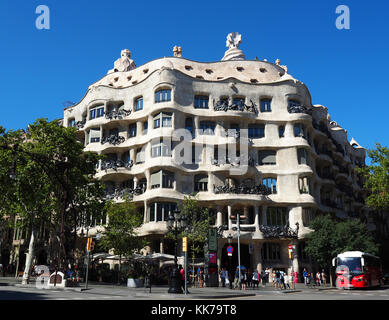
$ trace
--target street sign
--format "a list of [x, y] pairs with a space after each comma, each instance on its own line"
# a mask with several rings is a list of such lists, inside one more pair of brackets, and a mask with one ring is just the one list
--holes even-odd
[[183, 252], [187, 252], [187, 237], [183, 237], [182, 241], [183, 239], [182, 246], [182, 250]]
[[214, 229], [209, 229], [208, 236], [208, 250], [211, 251], [217, 251], [217, 230], [213, 228]]
[[227, 248], [227, 252], [228, 256], [232, 256], [233, 251], [233, 247], [232, 246], [228, 246]]

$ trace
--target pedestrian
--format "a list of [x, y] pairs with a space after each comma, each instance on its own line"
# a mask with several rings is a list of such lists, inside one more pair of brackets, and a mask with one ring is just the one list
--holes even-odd
[[247, 279], [248, 279], [247, 275], [247, 271], [245, 269], [241, 269], [241, 288], [242, 290], [246, 290], [247, 284]]
[[316, 274], [316, 285], [319, 286], [321, 285], [321, 276], [319, 270]]
[[286, 289], [285, 282], [285, 275], [284, 271], [281, 270], [280, 273], [280, 287], [281, 291], [282, 289]]
[[224, 267], [223, 267], [220, 272], [220, 277], [222, 285], [222, 287], [225, 287], [226, 281], [226, 271]]
[[247, 274], [247, 286], [249, 289], [252, 285], [252, 279], [253, 275], [250, 269], [248, 269]]
[[232, 270], [230, 269], [229, 273], [228, 271], [229, 288], [232, 289], [233, 289], [234, 274]]
[[256, 285], [258, 289], [258, 284], [260, 280], [260, 275], [258, 271], [256, 270], [255, 269], [252, 275], [252, 281], [253, 289], [254, 289]]
[[321, 279], [324, 287], [325, 286], [326, 286], [327, 281], [326, 276], [326, 274], [323, 268], [321, 274]]
[[284, 276], [284, 284], [285, 290], [287, 286], [289, 290], [291, 288], [290, 285], [290, 281], [291, 277], [287, 275], [289, 274], [285, 273]]
[[279, 288], [282, 289], [281, 286], [280, 272], [281, 271], [277, 270], [275, 272], [275, 286], [277, 290]]
[[204, 271], [202, 267], [200, 270], [200, 288], [203, 288], [204, 286]]
[[307, 285], [308, 283], [308, 273], [306, 269], [307, 268], [304, 268], [303, 273], [304, 280], [304, 284]]
[[239, 284], [239, 276], [240, 278], [239, 272], [239, 268], [237, 267], [234, 274], [234, 280], [233, 285], [234, 289], [238, 288]]

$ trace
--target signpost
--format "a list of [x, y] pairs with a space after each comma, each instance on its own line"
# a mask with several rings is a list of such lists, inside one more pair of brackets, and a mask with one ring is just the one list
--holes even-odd
[[233, 247], [232, 246], [228, 246], [227, 248], [227, 252], [228, 256], [232, 256], [233, 252]]
[[183, 237], [182, 248], [183, 253], [184, 251], [184, 272], [185, 276], [184, 280], [185, 282], [184, 287], [185, 295], [187, 295], [187, 237]]

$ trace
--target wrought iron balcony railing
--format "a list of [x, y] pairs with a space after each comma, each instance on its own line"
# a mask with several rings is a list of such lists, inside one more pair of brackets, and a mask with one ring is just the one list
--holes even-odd
[[231, 186], [227, 184], [226, 184], [222, 186], [215, 186], [214, 184], [214, 193], [219, 194], [224, 194], [228, 193], [237, 194], [245, 194], [264, 195], [268, 195], [272, 194], [272, 189], [264, 185], [253, 186], [253, 187], [242, 184], [234, 186]]
[[261, 225], [260, 224], [259, 229], [263, 234], [264, 238], [268, 239], [275, 238], [298, 238], [298, 229], [299, 231], [298, 225], [295, 230], [288, 226], [269, 226]]
[[248, 159], [243, 158], [241, 161], [241, 157], [237, 157], [233, 158], [229, 157], [224, 157], [221, 159], [212, 159], [212, 164], [218, 166], [225, 164], [229, 164], [233, 166], [239, 166], [241, 163], [242, 160], [242, 164], [246, 164], [250, 166], [255, 167], [257, 164], [255, 160], [255, 159], [250, 156], [249, 155]]
[[110, 169], [117, 171], [118, 168], [123, 167], [121, 168], [131, 169], [131, 168], [133, 165], [133, 160], [128, 161], [118, 160], [112, 160], [108, 159], [110, 160], [103, 160], [101, 164], [101, 170], [105, 170], [106, 171]]
[[109, 144], [116, 145], [123, 143], [125, 140], [125, 138], [116, 134], [113, 134], [102, 138], [101, 144], [104, 144], [108, 142]]
[[119, 199], [123, 199], [125, 195], [127, 195], [131, 197], [134, 196], [142, 194], [146, 191], [146, 187], [143, 185], [139, 186], [135, 187], [137, 188], [117, 188], [112, 192], [107, 192], [105, 195], [106, 199], [108, 200]]
[[76, 129], [78, 130], [83, 128], [86, 123], [86, 119], [82, 120], [84, 121], [77, 121], [75, 124]]
[[239, 111], [243, 112], [244, 111], [251, 112], [257, 114], [258, 110], [255, 103], [251, 100], [250, 99], [251, 105], [247, 105], [243, 102], [241, 101], [237, 103], [232, 103], [230, 106], [227, 100], [219, 100], [216, 104], [214, 99], [214, 111], [226, 111], [224, 112], [231, 111]]
[[303, 106], [296, 105], [292, 106], [288, 106], [288, 112], [291, 113], [304, 113], [310, 115], [312, 115], [312, 110], [310, 108]]
[[105, 114], [105, 118], [110, 120], [115, 119], [115, 120], [117, 119], [121, 120], [125, 117], [130, 115], [131, 114], [131, 110], [126, 110], [122, 109], [124, 110], [117, 110], [109, 111], [106, 113]]

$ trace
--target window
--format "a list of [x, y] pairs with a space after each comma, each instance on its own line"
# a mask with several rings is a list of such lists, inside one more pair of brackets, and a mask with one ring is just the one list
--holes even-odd
[[260, 102], [260, 111], [263, 112], [271, 112], [271, 99], [262, 99]]
[[193, 136], [193, 119], [191, 118], [186, 118], [185, 121], [185, 129], [191, 133]]
[[216, 127], [215, 122], [209, 121], [201, 121], [200, 124], [200, 134], [203, 135], [214, 135], [215, 125]]
[[136, 137], [137, 131], [137, 125], [138, 124], [134, 123], [130, 125], [129, 128], [129, 137]]
[[284, 226], [288, 225], [288, 223], [287, 208], [281, 207], [269, 207], [267, 210], [266, 214], [267, 220], [267, 225], [270, 226]]
[[158, 103], [162, 102], [171, 101], [171, 90], [169, 89], [163, 89], [155, 92], [155, 102]]
[[252, 139], [259, 138], [263, 138], [265, 135], [265, 128], [263, 124], [259, 125], [249, 125], [248, 128], [248, 137]]
[[245, 98], [243, 97], [236, 97], [234, 98], [233, 99], [233, 105], [242, 106], [245, 104]]
[[200, 175], [195, 175], [194, 180], [194, 189], [196, 192], [203, 191], [208, 191], [208, 177], [207, 175], [199, 174]]
[[284, 137], [285, 131], [285, 127], [284, 125], [280, 125], [278, 128], [279, 133], [279, 137], [281, 138]]
[[104, 106], [99, 106], [97, 107], [96, 107], [90, 110], [90, 115], [89, 120], [90, 120], [100, 117], [104, 116]]
[[208, 109], [209, 107], [209, 97], [207, 96], [196, 95], [194, 99], [194, 108]]
[[301, 103], [299, 101], [295, 100], [289, 100], [288, 105], [288, 111], [290, 112], [296, 108], [297, 108], [301, 107]]
[[144, 121], [146, 122], [143, 122], [143, 135], [146, 135], [148, 131], [148, 121]]
[[294, 125], [294, 133], [295, 137], [301, 137], [306, 138], [306, 130], [304, 125], [299, 123], [298, 123]]
[[310, 178], [305, 176], [303, 177], [299, 177], [299, 188], [300, 194], [310, 194]]
[[276, 151], [272, 150], [260, 150], [258, 153], [258, 159], [259, 165], [276, 165]]
[[309, 155], [307, 150], [303, 148], [298, 148], [297, 151], [298, 161], [299, 165], [304, 164], [308, 165]]
[[153, 158], [158, 157], [162, 157], [160, 156], [166, 157], [170, 157], [171, 155], [171, 141], [163, 141], [162, 139], [158, 142], [154, 142], [152, 145], [151, 151], [151, 155]]
[[302, 211], [302, 219], [304, 227], [308, 227], [313, 219], [314, 219], [314, 213], [312, 208], [303, 208]]
[[162, 127], [172, 127], [172, 113], [162, 112], [154, 116], [154, 129]]
[[75, 123], [76, 125], [75, 119], [69, 119], [68, 122], [68, 127], [75, 127]]
[[98, 128], [94, 128], [90, 129], [90, 143], [100, 142], [100, 129]]
[[267, 187], [271, 190], [272, 194], [277, 194], [277, 179], [275, 178], [264, 178], [262, 182], [263, 185]]
[[173, 213], [176, 208], [176, 203], [159, 203], [155, 202], [157, 203], [151, 203], [148, 209], [149, 213], [149, 222], [167, 221], [170, 214], [174, 214]]
[[136, 99], [135, 102], [135, 111], [138, 111], [143, 109], [143, 97], [140, 97]]
[[281, 259], [280, 254], [281, 250], [280, 248], [280, 244], [274, 243], [264, 243], [261, 250], [261, 255], [263, 260], [279, 260]]
[[160, 187], [165, 188], [173, 188], [174, 180], [174, 173], [168, 171], [162, 170], [159, 171], [151, 175], [151, 189], [160, 188]]
[[140, 148], [141, 149], [137, 149], [136, 156], [136, 164], [140, 164], [145, 162], [145, 151]]

